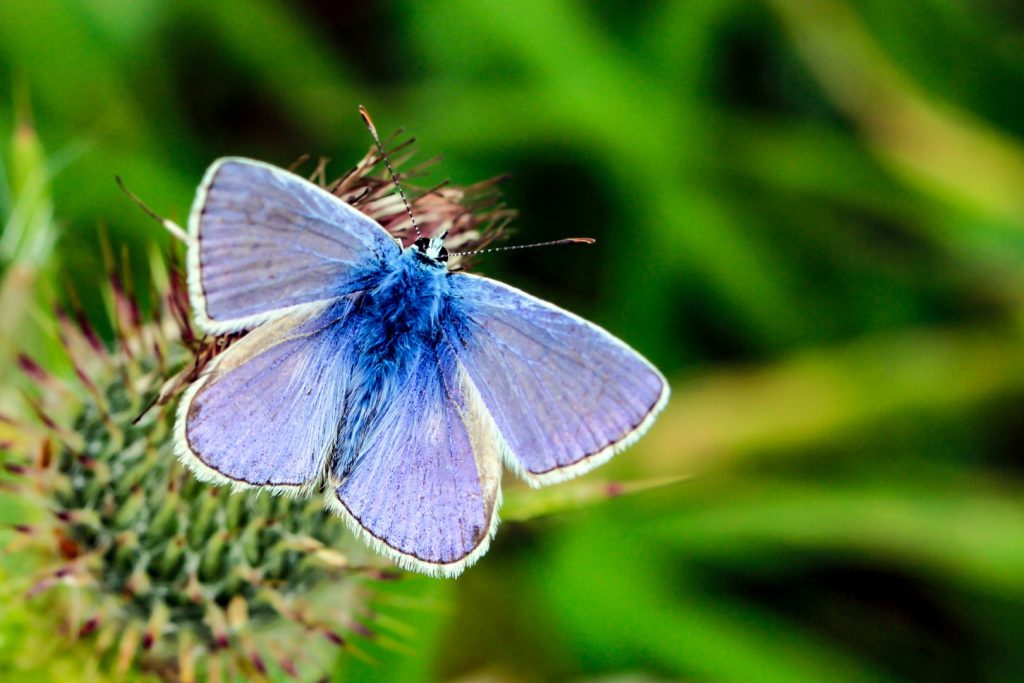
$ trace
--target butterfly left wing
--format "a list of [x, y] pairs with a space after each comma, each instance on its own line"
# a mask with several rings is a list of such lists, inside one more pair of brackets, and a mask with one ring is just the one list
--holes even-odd
[[447, 344], [434, 347], [425, 345], [371, 399], [378, 408], [373, 419], [361, 424], [354, 434], [341, 427], [340, 442], [352, 444], [353, 457], [336, 459], [335, 468], [347, 467], [347, 472], [336, 471], [333, 491], [327, 494], [327, 502], [372, 548], [397, 562], [402, 567], [432, 575], [454, 577], [485, 552], [497, 526], [497, 513], [500, 502], [500, 441], [490, 417]]
[[576, 476], [596, 467], [644, 433], [668, 399], [669, 388], [662, 374], [642, 356], [603, 329], [557, 307], [495, 280], [460, 272], [450, 276], [453, 313], [447, 319], [446, 335], [507, 445], [505, 463], [531, 485], [540, 486]]
[[200, 186], [189, 219], [188, 271], [190, 296], [197, 324], [204, 332], [219, 334], [252, 328], [295, 307], [326, 301], [362, 289], [367, 278], [380, 273], [401, 251], [395, 240], [380, 225], [337, 197], [301, 177], [268, 164], [247, 159], [227, 157], [216, 161], [208, 170]]

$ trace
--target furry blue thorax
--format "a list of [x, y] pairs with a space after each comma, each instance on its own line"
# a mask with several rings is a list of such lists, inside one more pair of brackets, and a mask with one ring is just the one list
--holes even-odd
[[373, 364], [398, 362], [412, 347], [431, 340], [439, 331], [439, 322], [449, 290], [446, 266], [424, 255], [415, 246], [404, 250], [380, 276], [377, 282], [360, 297], [353, 312], [358, 318], [358, 332], [365, 359]]
[[349, 300], [344, 318], [338, 325], [339, 332], [349, 339], [353, 353], [349, 360], [352, 372], [345, 403], [345, 422], [358, 427], [347, 432], [353, 437], [336, 443], [334, 463], [336, 473], [346, 471], [352, 466], [359, 436], [378, 416], [382, 407], [403, 400], [416, 401], [416, 396], [403, 395], [403, 388], [409, 379], [408, 374], [422, 354], [437, 348], [443, 318], [447, 311], [450, 287], [446, 265], [426, 256], [415, 247], [409, 247], [390, 263], [365, 292], [355, 295]]

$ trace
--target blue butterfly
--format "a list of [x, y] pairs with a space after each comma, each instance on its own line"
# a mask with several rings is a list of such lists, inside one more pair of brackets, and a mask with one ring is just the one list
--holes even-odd
[[442, 235], [422, 239], [405, 248], [373, 220], [316, 185], [271, 165], [240, 158], [224, 158], [212, 164], [201, 183], [189, 218], [188, 285], [197, 325], [211, 335], [249, 331], [214, 360], [184, 395], [178, 411], [174, 439], [179, 458], [202, 479], [230, 485], [296, 493], [325, 492], [326, 502], [368, 545], [406, 569], [453, 578], [485, 553], [497, 527], [503, 464], [534, 487], [573, 478], [601, 464], [641, 436], [667, 401], [669, 388], [660, 372], [631, 348], [595, 325], [512, 287], [478, 275], [448, 271]]

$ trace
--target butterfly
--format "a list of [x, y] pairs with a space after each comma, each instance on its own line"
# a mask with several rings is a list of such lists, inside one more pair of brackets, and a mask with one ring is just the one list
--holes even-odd
[[178, 456], [199, 478], [217, 483], [289, 493], [325, 495], [326, 504], [369, 546], [408, 570], [453, 578], [485, 553], [497, 528], [503, 466], [535, 487], [562, 481], [596, 468], [642, 435], [666, 402], [670, 391], [662, 374], [642, 356], [601, 328], [513, 287], [473, 273], [449, 272], [443, 234], [420, 239], [405, 248], [375, 221], [317, 185], [272, 165], [242, 158], [222, 158], [209, 167], [197, 192], [188, 223], [187, 269], [189, 294], [197, 327], [211, 335], [247, 332], [214, 359], [182, 396], [173, 435]]

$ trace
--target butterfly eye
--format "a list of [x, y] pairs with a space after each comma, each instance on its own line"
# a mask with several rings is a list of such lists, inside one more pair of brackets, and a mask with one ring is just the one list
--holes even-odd
[[414, 246], [422, 253], [426, 253], [430, 241], [429, 238], [421, 237], [414, 242]]
[[445, 247], [441, 247], [438, 255], [436, 260], [443, 263], [448, 261], [448, 251]]

